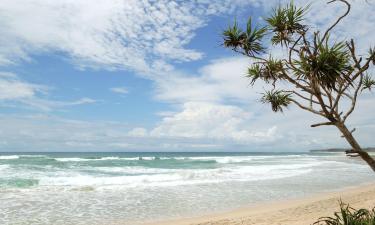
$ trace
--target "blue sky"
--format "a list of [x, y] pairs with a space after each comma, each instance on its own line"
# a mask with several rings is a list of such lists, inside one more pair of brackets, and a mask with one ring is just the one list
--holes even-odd
[[[259, 23], [280, 1], [243, 0], [181, 1], [164, 0], [160, 1], [116, 0], [95, 2], [83, 0], [44, 1], [40, 0], [4, 0], [0, 4], [0, 116], [0, 151], [298, 151], [318, 148], [347, 146], [334, 129], [310, 128], [310, 123], [321, 120], [292, 107], [283, 114], [274, 115], [269, 108], [258, 101], [259, 93], [265, 88], [261, 83], [251, 89], [243, 76], [250, 61], [222, 48], [220, 32], [237, 18], [239, 24], [244, 24], [250, 14]], [[364, 1], [354, 1], [351, 15], [336, 30], [333, 38], [356, 38], [360, 52], [373, 43], [375, 21], [371, 20], [375, 6]], [[374, 94], [363, 95], [359, 107], [349, 123], [359, 129], [357, 136], [363, 145], [373, 145], [370, 131], [375, 127], [373, 112], [374, 108]], [[326, 1], [315, 1], [307, 18], [313, 29], [326, 28], [343, 9], [338, 3], [327, 8]], [[295, 1], [300, 5], [307, 5], [308, 1]], [[269, 49], [280, 55], [281, 49]]]

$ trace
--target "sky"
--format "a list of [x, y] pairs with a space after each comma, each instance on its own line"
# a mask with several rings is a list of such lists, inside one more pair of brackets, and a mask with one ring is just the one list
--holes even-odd
[[[0, 151], [198, 151], [304, 151], [316, 149], [348, 146], [336, 130], [328, 127], [310, 128], [312, 122], [323, 122], [320, 118], [291, 106], [281, 114], [272, 113], [270, 106], [259, 103], [260, 93], [266, 88], [259, 83], [252, 87], [245, 77], [246, 68], [251, 64], [249, 59], [237, 55], [221, 46], [221, 32], [236, 19], [241, 26], [245, 24], [250, 15], [256, 23], [264, 24], [264, 18], [279, 4], [285, 4], [283, 0], [112, 0], [99, 1], [78, 0], [1, 0], [0, 8]], [[352, 10], [330, 37], [336, 40], [355, 39], [360, 53], [375, 45], [375, 22], [373, 15], [375, 4], [371, 1], [352, 0]], [[375, 93], [367, 93], [360, 97], [358, 106], [348, 122], [350, 127], [358, 129], [355, 134], [362, 146], [375, 146], [372, 133], [375, 127]], [[296, 4], [302, 6], [313, 3], [305, 21], [315, 30], [327, 28], [345, 9], [338, 2], [328, 5], [326, 0], [306, 1], [297, 0]], [[273, 49], [268, 50], [280, 55], [280, 49]]]

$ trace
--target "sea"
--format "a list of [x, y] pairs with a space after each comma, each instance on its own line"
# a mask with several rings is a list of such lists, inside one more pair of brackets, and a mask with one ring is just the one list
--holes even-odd
[[0, 153], [0, 225], [64, 225], [68, 224], [81, 225], [99, 225], [115, 224], [134, 225], [146, 222], [218, 213], [269, 201], [298, 198], [318, 193], [329, 192], [371, 182], [375, 179], [375, 175], [367, 165], [357, 158], [348, 158], [342, 153], [240, 153], [236, 152], [214, 153], [197, 153], [185, 152], [163, 153], [159, 152], [141, 153]]

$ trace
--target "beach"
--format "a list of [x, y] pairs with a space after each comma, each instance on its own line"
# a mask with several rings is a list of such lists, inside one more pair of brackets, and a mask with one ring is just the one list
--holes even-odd
[[149, 223], [146, 225], [310, 225], [317, 221], [318, 218], [326, 216], [333, 216], [333, 213], [339, 211], [339, 203], [341, 199], [345, 203], [349, 203], [351, 207], [358, 209], [363, 208], [371, 209], [375, 207], [375, 183], [346, 188], [342, 190], [329, 193], [319, 194], [303, 198], [279, 201], [273, 201], [266, 203], [243, 208], [223, 213], [204, 216], [200, 217], [166, 221], [155, 223]]
[[[320, 201], [323, 197], [332, 193], [346, 193], [347, 188], [367, 184], [375, 179], [375, 175], [361, 160], [345, 157], [344, 153], [286, 153], [241, 153], [237, 152], [213, 153], [194, 153], [190, 152], [170, 153], [157, 152], [143, 153], [17, 153], [0, 154], [0, 224], [9, 225], [21, 224], [36, 225], [63, 225], [67, 224], [82, 225], [136, 225], [166, 221], [167, 225], [184, 224], [275, 224], [288, 225], [302, 221], [307, 223], [322, 216], [329, 215], [338, 207], [337, 199]], [[348, 202], [357, 207], [365, 207], [366, 198], [375, 199], [374, 192], [354, 196], [347, 195]]]

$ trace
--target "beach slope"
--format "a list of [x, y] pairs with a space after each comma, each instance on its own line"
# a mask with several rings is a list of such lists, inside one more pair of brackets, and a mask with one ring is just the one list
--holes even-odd
[[316, 221], [319, 218], [325, 216], [332, 216], [334, 212], [339, 210], [339, 203], [340, 199], [346, 203], [350, 203], [351, 206], [355, 208], [373, 208], [375, 205], [375, 184], [371, 184], [367, 185], [363, 185], [358, 187], [348, 188], [344, 190], [331, 193], [326, 193], [312, 196], [307, 198], [273, 202], [248, 207], [225, 213], [217, 214], [195, 218], [182, 219], [170, 221], [166, 221], [157, 223], [152, 223], [152, 225], [309, 225]]

